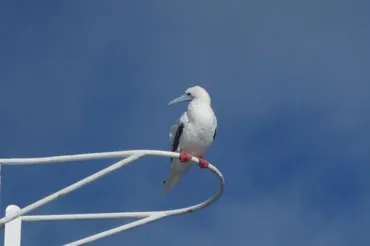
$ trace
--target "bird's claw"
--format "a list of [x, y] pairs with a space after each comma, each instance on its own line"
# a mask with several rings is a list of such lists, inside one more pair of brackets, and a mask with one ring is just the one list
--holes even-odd
[[[179, 159], [181, 163], [185, 163], [191, 161], [192, 159], [192, 155], [182, 150], [180, 150], [180, 152]], [[198, 164], [200, 168], [208, 168], [209, 164], [209, 162], [202, 157], [204, 156], [202, 156], [198, 157], [199, 160], [199, 164]]]
[[199, 167], [202, 168], [208, 168], [209, 164], [209, 162], [202, 157], [198, 157], [199, 161]]
[[181, 163], [185, 163], [190, 161], [192, 160], [192, 156], [186, 152], [182, 150], [180, 152], [179, 159]]

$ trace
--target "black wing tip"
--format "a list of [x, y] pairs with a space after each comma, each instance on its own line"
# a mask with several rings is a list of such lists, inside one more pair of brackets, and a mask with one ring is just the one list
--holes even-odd
[[176, 133], [173, 141], [173, 145], [171, 149], [172, 151], [176, 151], [178, 147], [181, 135], [183, 131], [184, 125], [182, 122], [178, 127], [176, 131]]

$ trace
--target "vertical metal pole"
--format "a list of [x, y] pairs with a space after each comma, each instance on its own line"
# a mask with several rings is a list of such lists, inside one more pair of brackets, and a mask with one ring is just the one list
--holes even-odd
[[[4, 242], [4, 246], [21, 246], [21, 217], [19, 217], [5, 224]], [[21, 209], [18, 206], [14, 205], [9, 205], [6, 209], [6, 216], [16, 213]]]

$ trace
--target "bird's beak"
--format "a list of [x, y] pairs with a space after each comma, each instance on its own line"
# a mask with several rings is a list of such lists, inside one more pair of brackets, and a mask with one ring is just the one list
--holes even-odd
[[185, 101], [189, 101], [192, 100], [192, 97], [187, 95], [183, 95], [169, 102], [168, 105], [169, 105]]

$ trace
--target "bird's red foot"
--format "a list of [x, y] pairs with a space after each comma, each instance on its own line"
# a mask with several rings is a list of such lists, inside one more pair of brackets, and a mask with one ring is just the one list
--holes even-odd
[[210, 163], [201, 156], [199, 158], [198, 156], [199, 162], [199, 167], [202, 168], [208, 168], [209, 164]]
[[186, 152], [182, 150], [181, 149], [179, 159], [181, 163], [185, 163], [191, 161], [192, 157], [191, 155]]

